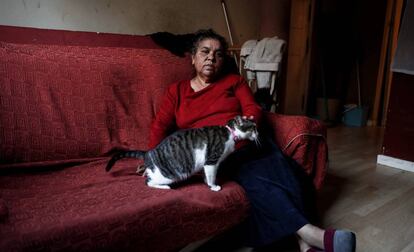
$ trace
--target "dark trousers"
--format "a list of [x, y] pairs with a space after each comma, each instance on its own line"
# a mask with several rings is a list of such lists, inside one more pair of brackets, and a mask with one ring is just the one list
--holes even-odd
[[263, 137], [261, 141], [261, 147], [257, 147], [252, 144], [241, 148], [230, 155], [224, 163], [226, 167], [224, 169], [231, 172], [233, 179], [243, 187], [249, 200], [251, 207], [251, 214], [239, 228], [245, 245], [256, 247], [264, 246], [294, 234], [295, 232], [313, 219], [314, 207], [314, 191], [310, 179], [296, 162], [288, 157], [284, 156], [278, 146], [268, 137]]

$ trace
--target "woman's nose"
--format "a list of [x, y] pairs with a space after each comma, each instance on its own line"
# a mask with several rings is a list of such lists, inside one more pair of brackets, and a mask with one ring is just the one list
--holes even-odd
[[207, 56], [207, 60], [215, 61], [215, 54], [212, 52], [210, 52]]

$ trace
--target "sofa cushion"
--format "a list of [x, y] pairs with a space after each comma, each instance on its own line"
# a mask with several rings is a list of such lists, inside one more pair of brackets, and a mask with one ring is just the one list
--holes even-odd
[[133, 48], [16, 44], [0, 42], [0, 111], [0, 162], [3, 166], [7, 164], [56, 160], [65, 160], [103, 156], [115, 149], [146, 149], [150, 125], [162, 95], [166, 86], [179, 78], [191, 77], [191, 66], [188, 58], [179, 58], [162, 49], [143, 49]]
[[213, 192], [204, 184], [202, 176], [197, 176], [177, 189], [165, 190], [151, 188], [145, 185], [145, 178], [134, 174], [139, 161], [135, 160], [120, 160], [110, 173], [106, 173], [104, 169], [107, 159], [55, 171], [34, 172], [2, 174], [0, 181], [1, 196], [8, 207], [8, 215], [5, 221], [0, 221], [0, 251], [65, 251], [126, 251], [130, 250], [147, 251], [174, 251], [193, 241], [200, 240], [221, 232], [238, 223], [246, 217], [249, 209], [247, 200], [242, 189], [234, 182], [227, 181], [221, 182], [222, 188], [221, 192]]

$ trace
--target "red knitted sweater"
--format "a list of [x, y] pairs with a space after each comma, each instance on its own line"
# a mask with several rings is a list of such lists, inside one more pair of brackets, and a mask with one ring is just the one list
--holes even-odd
[[224, 125], [236, 115], [253, 116], [257, 124], [260, 120], [261, 116], [261, 109], [255, 102], [251, 90], [244, 79], [238, 75], [230, 74], [211, 84], [202, 90], [195, 92], [191, 87], [190, 80], [180, 81], [169, 86], [163, 98], [155, 119], [151, 127], [149, 148], [153, 148], [157, 145], [168, 135], [177, 129], [199, 128], [200, 127], [216, 125]]

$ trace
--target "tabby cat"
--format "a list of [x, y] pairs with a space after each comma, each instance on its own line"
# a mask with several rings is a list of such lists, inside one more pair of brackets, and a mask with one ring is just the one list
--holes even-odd
[[163, 140], [158, 146], [148, 152], [136, 150], [137, 151], [124, 151], [117, 154], [111, 158], [106, 167], [106, 171], [110, 170], [117, 160], [124, 158], [143, 158], [145, 168], [146, 184], [151, 187], [165, 189], [170, 189], [171, 184], [182, 181], [204, 169], [205, 181], [212, 191], [217, 191], [222, 190], [220, 186], [216, 184], [216, 176], [219, 165], [235, 148], [235, 142], [246, 139], [257, 142], [258, 136], [256, 125], [253, 121], [244, 118], [240, 116], [236, 116], [235, 118], [230, 120], [226, 126], [211, 126], [177, 131]]

